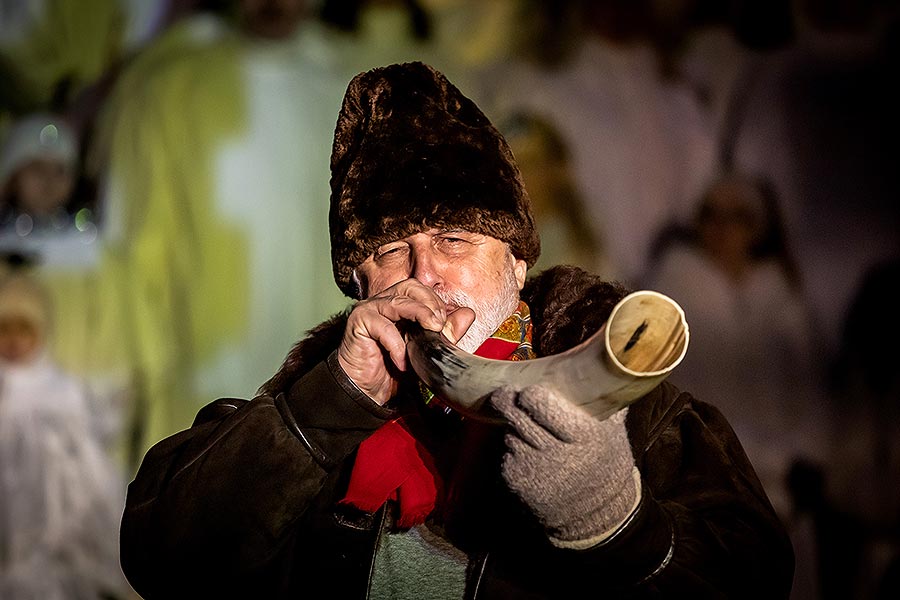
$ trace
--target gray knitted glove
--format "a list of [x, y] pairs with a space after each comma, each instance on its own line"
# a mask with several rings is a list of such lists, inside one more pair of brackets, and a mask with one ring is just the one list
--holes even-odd
[[502, 474], [507, 485], [537, 516], [554, 545], [569, 548], [587, 548], [598, 543], [613, 533], [634, 511], [640, 496], [640, 477], [634, 462], [624, 423], [627, 407], [602, 421], [597, 420], [549, 389], [541, 386], [530, 386], [518, 393], [508, 387], [499, 388], [491, 397], [492, 406], [505, 417], [512, 429], [505, 439], [508, 450], [503, 459]]

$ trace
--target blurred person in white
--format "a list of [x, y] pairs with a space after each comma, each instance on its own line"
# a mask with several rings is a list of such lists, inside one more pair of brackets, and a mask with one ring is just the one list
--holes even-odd
[[531, 198], [542, 241], [542, 254], [532, 269], [537, 272], [559, 264], [574, 265], [611, 279], [615, 276], [600, 238], [587, 219], [583, 196], [574, 175], [570, 150], [558, 128], [545, 116], [537, 112], [523, 111], [511, 115], [501, 127], [513, 151]]
[[900, 86], [893, 84], [900, 65], [900, 4], [894, 0], [871, 2], [852, 0], [786, 0], [782, 2], [743, 2], [735, 5], [732, 31], [717, 27], [698, 32], [686, 45], [681, 70], [709, 100], [723, 154], [739, 169], [765, 175], [778, 188], [785, 223], [809, 301], [823, 335], [821, 354], [835, 354], [840, 343], [841, 320], [866, 269], [875, 260], [900, 253], [897, 210], [900, 185], [897, 175]]
[[19, 269], [7, 269], [0, 278], [0, 597], [4, 600], [88, 600], [128, 598], [131, 593], [118, 564], [118, 523], [124, 502], [124, 479], [107, 454], [97, 430], [88, 392], [82, 382], [59, 368], [47, 348], [51, 331], [49, 297], [33, 276]]
[[215, 11], [208, 10], [182, 16], [143, 49], [122, 73], [100, 120], [88, 167], [101, 170], [104, 188], [106, 267], [124, 279], [116, 289], [131, 339], [127, 351], [134, 354], [146, 405], [138, 406], [137, 455], [163, 436], [189, 426], [202, 398], [242, 390], [251, 394], [299, 334], [347, 304], [338, 292], [317, 283], [331, 278], [331, 265], [319, 250], [329, 243], [327, 227], [328, 163], [334, 120], [346, 84], [329, 34], [313, 17], [314, 3], [303, 0], [236, 0]]
[[419, 0], [322, 0], [318, 15], [320, 20], [335, 32], [334, 49], [339, 53], [343, 72], [350, 77], [373, 67], [405, 60], [427, 59], [435, 61], [439, 64], [448, 62], [441, 58], [433, 41], [435, 20], [429, 7]]
[[334, 32], [333, 46], [340, 57], [342, 71], [349, 79], [362, 71], [393, 63], [409, 61], [425, 61], [467, 87], [476, 87], [478, 69], [494, 61], [505, 59], [509, 42], [517, 37], [516, 28], [520, 25], [514, 14], [520, 9], [518, 0], [379, 0], [320, 0], [318, 18]]
[[[127, 35], [123, 26], [129, 12], [123, 0], [5, 0], [0, 3], [0, 122], [6, 116], [53, 107], [65, 111], [85, 93], [91, 93], [91, 89], [126, 56], [129, 48], [134, 46], [133, 36]], [[145, 0], [146, 4], [158, 3], [163, 0]], [[85, 131], [77, 126], [80, 135]]]
[[730, 420], [780, 516], [789, 517], [790, 501], [784, 478], [795, 457], [821, 462], [825, 451], [828, 413], [821, 401], [822, 371], [816, 360], [815, 346], [818, 334], [808, 310], [779, 217], [777, 199], [763, 180], [745, 174], [727, 171], [713, 181], [697, 207], [691, 224], [674, 224], [660, 232], [654, 252], [655, 259], [643, 285], [675, 297], [690, 317], [692, 350], [673, 378], [685, 387], [694, 388], [698, 397], [712, 399]]
[[680, 35], [695, 1], [672, 2], [656, 0], [568, 0], [555, 3], [521, 0], [511, 58], [484, 69], [480, 76], [484, 106], [501, 115], [524, 110], [542, 113], [557, 127], [571, 149], [573, 172], [585, 199], [587, 222], [606, 245], [606, 253], [617, 277], [633, 282], [645, 271], [654, 230], [673, 218], [687, 218], [693, 199], [699, 195], [715, 166], [715, 142], [710, 120], [690, 88], [667, 70], [670, 50], [661, 38]]

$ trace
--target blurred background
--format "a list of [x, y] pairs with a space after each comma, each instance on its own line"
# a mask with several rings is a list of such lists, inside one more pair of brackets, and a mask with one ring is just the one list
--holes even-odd
[[374, 66], [417, 59], [437, 67], [482, 108], [509, 140], [533, 200], [545, 250], [532, 273], [557, 263], [571, 263], [631, 286], [666, 292], [684, 307], [692, 333], [688, 356], [669, 379], [727, 415], [792, 536], [797, 560], [793, 598], [897, 598], [900, 512], [900, 394], [894, 288], [898, 280], [900, 213], [898, 85], [900, 2], [893, 0], [9, 0], [0, 0], [0, 464], [0, 598], [134, 598], [118, 571], [115, 542], [124, 489], [150, 445], [189, 426], [199, 407], [220, 396], [251, 397], [308, 329], [349, 305], [332, 281], [327, 225], [330, 144], [343, 93], [351, 77]]

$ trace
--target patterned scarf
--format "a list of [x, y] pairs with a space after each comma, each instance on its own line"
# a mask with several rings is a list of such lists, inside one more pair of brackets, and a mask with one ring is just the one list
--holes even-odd
[[[340, 502], [370, 513], [375, 512], [388, 500], [396, 501], [400, 512], [395, 524], [401, 528], [409, 528], [424, 522], [436, 507], [439, 491], [443, 486], [433, 458], [423, 444], [416, 440], [404, 416], [385, 424], [360, 444], [346, 495]], [[486, 358], [517, 361], [535, 358], [532, 346], [532, 326], [529, 309], [525, 301], [520, 301], [516, 311], [502, 323], [495, 333], [481, 344], [474, 354]], [[448, 412], [452, 411], [430, 392], [424, 385], [420, 385], [427, 406]]]

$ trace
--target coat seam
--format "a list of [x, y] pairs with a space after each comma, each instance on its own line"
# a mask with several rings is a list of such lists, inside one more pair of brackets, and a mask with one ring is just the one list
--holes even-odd
[[668, 428], [678, 415], [684, 412], [686, 405], [690, 398], [689, 393], [681, 392], [673, 403], [669, 407], [653, 427], [648, 437], [642, 450], [642, 454], [646, 454], [656, 442], [664, 430]]

